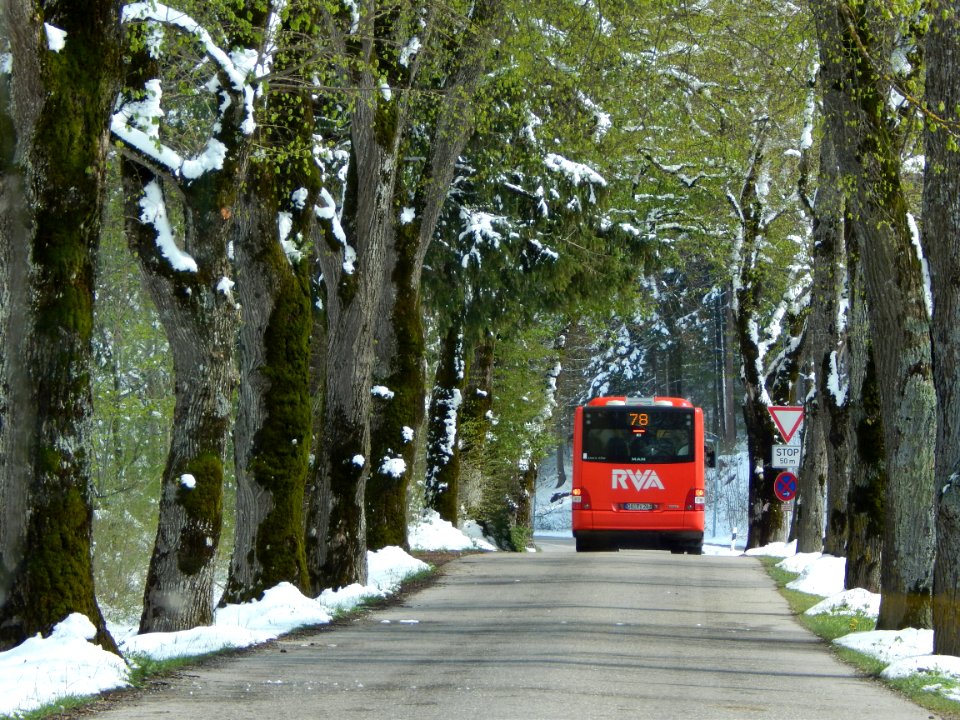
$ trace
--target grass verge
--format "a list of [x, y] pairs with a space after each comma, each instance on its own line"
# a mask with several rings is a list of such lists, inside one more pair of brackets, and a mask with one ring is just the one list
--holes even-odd
[[879, 676], [887, 664], [871, 656], [831, 643], [834, 639], [855, 632], [865, 632], [875, 629], [875, 620], [861, 613], [805, 616], [806, 611], [823, 599], [819, 596], [799, 592], [786, 587], [797, 575], [777, 567], [782, 558], [761, 556], [761, 562], [785, 599], [799, 623], [819, 637], [826, 641], [836, 656], [866, 676], [876, 679], [905, 696], [916, 704], [946, 720], [960, 720], [960, 702], [953, 701], [943, 696], [942, 691], [946, 689], [960, 693], [960, 681], [934, 673], [925, 673], [898, 680], [887, 680]]

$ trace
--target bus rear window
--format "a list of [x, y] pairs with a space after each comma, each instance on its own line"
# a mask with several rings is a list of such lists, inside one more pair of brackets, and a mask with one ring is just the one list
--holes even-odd
[[671, 463], [692, 462], [694, 458], [694, 409], [657, 406], [606, 406], [602, 407], [585, 407], [583, 413], [583, 430], [582, 459], [589, 462], [650, 463]]

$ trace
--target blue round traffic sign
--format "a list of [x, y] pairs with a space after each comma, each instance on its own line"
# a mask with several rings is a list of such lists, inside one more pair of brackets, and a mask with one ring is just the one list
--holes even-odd
[[798, 490], [798, 481], [797, 477], [793, 472], [785, 471], [777, 475], [774, 485], [774, 490], [776, 497], [785, 503], [795, 498]]

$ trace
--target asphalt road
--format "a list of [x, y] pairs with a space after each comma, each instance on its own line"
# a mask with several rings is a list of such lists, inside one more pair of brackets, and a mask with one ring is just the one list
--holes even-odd
[[107, 720], [181, 717], [272, 720], [281, 718], [498, 719], [668, 719], [833, 718], [840, 720], [912, 718], [926, 720], [931, 715], [871, 680], [859, 678], [789, 616], [787, 607], [756, 560], [736, 557], [684, 556], [645, 551], [575, 554], [569, 542], [543, 539], [540, 553], [471, 555], [445, 565], [443, 575], [433, 586], [407, 597], [401, 605], [376, 611], [344, 626], [283, 640], [253, 651], [187, 670], [162, 690], [126, 700], [98, 714]]

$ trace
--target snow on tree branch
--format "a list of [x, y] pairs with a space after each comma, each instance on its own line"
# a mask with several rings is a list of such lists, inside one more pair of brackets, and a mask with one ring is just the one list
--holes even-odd
[[595, 185], [605, 187], [608, 183], [602, 176], [587, 165], [575, 162], [556, 154], [550, 153], [544, 159], [544, 163], [550, 170], [564, 174], [574, 186], [579, 186], [582, 181], [590, 184], [590, 201], [595, 202], [593, 191]]
[[348, 243], [347, 236], [340, 223], [335, 200], [326, 188], [322, 188], [320, 192], [320, 199], [324, 205], [316, 205], [314, 209], [317, 218], [328, 221], [334, 236], [344, 248], [344, 256], [342, 264], [343, 272], [352, 275], [355, 271], [355, 264], [357, 256], [355, 249]]
[[163, 193], [159, 183], [155, 180], [144, 186], [144, 194], [139, 203], [141, 209], [140, 222], [153, 225], [157, 234], [156, 243], [161, 253], [170, 263], [174, 270], [190, 272], [198, 272], [198, 266], [194, 258], [179, 249], [174, 240], [173, 232], [167, 216]]
[[[111, 131], [122, 141], [177, 177], [193, 180], [209, 171], [222, 169], [226, 154], [226, 146], [212, 136], [200, 154], [191, 158], [183, 158], [177, 151], [161, 142], [159, 135], [159, 123], [164, 114], [161, 105], [162, 93], [159, 80], [153, 79], [146, 82], [143, 99], [118, 98], [115, 112], [111, 119]], [[249, 136], [255, 128], [254, 103], [258, 90], [249, 80], [263, 76], [269, 70], [270, 56], [251, 49], [241, 49], [227, 53], [216, 44], [209, 32], [187, 14], [158, 3], [138, 2], [123, 7], [122, 18], [123, 23], [144, 22], [175, 27], [193, 36], [204, 47], [204, 52], [227, 77], [234, 93], [242, 99], [245, 111], [240, 130]], [[221, 120], [224, 112], [233, 102], [230, 94], [224, 91], [220, 106]], [[159, 35], [152, 32], [149, 37], [151, 55], [157, 55]], [[222, 91], [219, 82], [213, 80], [206, 87], [209, 92]], [[277, 23], [273, 21], [270, 32], [276, 32]], [[273, 47], [272, 40], [268, 40], [268, 47]], [[213, 129], [219, 127], [219, 119]]]
[[478, 265], [481, 266], [481, 255], [480, 248], [485, 243], [495, 249], [499, 249], [502, 236], [494, 228], [495, 223], [504, 223], [505, 218], [481, 211], [472, 211], [463, 207], [461, 211], [461, 218], [465, 223], [465, 230], [458, 235], [460, 240], [472, 236], [474, 245], [461, 257], [461, 264], [463, 268], [467, 268], [472, 257]]
[[251, 133], [255, 126], [252, 118], [254, 89], [247, 81], [255, 66], [259, 54], [256, 50], [242, 49], [228, 54], [216, 44], [207, 30], [185, 13], [155, 2], [137, 2], [124, 7], [122, 13], [122, 22], [149, 21], [175, 26], [192, 35], [204, 46], [206, 54], [224, 71], [236, 91], [244, 96], [249, 111], [243, 132]]

